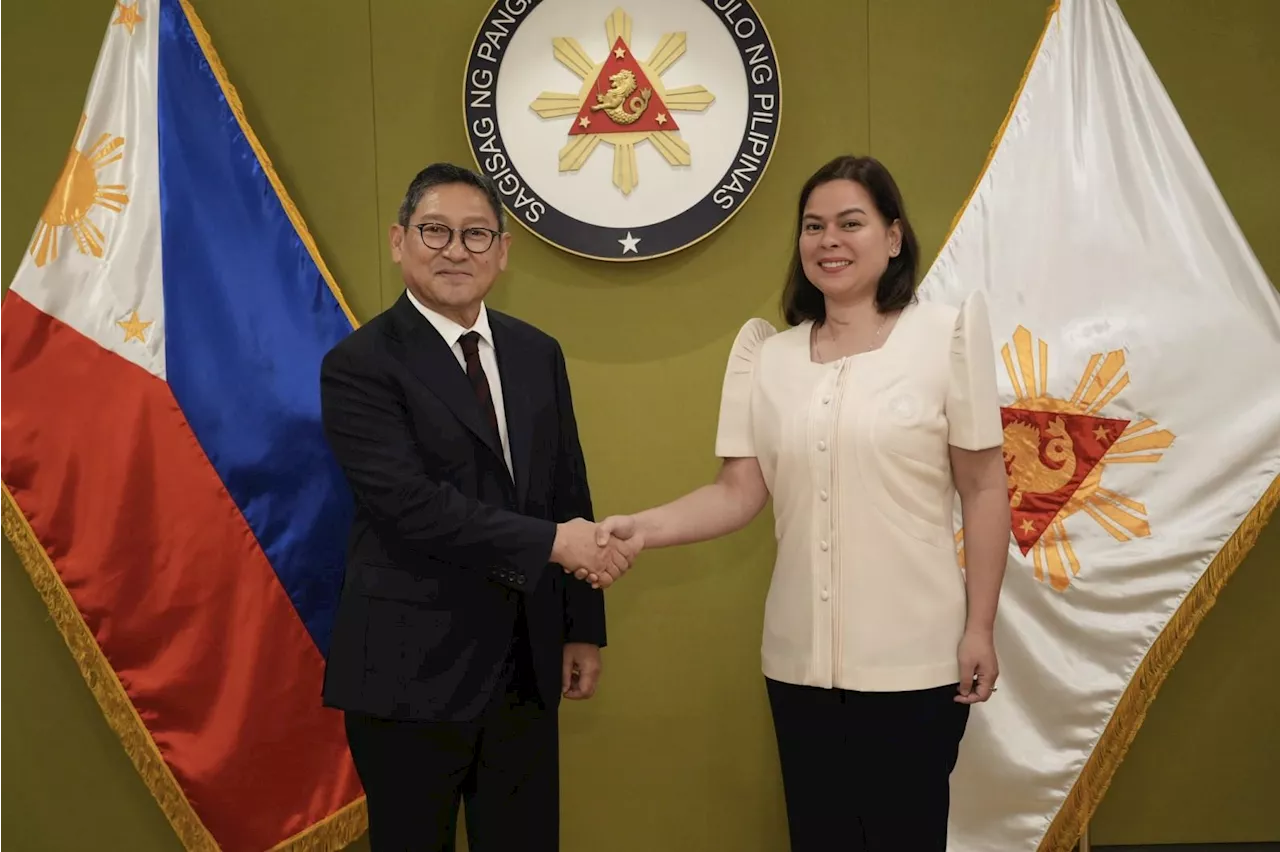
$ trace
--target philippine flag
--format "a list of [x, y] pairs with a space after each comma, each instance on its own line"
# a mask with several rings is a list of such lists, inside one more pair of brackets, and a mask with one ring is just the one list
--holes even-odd
[[351, 499], [320, 428], [318, 369], [323, 356], [355, 323], [304, 224], [257, 139], [202, 26], [186, 0], [139, 0], [114, 6], [71, 149], [2, 308], [4, 525], [114, 730], [187, 849], [240, 850], [337, 847], [364, 830], [363, 793], [347, 751], [340, 714], [320, 706], [323, 663], [338, 592]]

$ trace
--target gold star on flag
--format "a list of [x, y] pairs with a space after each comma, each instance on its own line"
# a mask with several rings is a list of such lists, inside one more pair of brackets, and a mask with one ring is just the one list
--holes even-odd
[[145, 20], [138, 9], [139, 2], [135, 2], [131, 4], [126, 4], [122, 2], [115, 3], [120, 14], [111, 24], [124, 26], [128, 30], [130, 35], [134, 35], [134, 27]]
[[616, 49], [615, 48], [614, 53], [615, 57], [620, 60], [626, 57], [626, 51], [620, 47]]
[[1021, 523], [1021, 528], [1023, 532], [1029, 534], [1033, 532], [1035, 528], [1034, 522], [1029, 519], [1024, 519]]
[[1094, 431], [1094, 436], [1100, 441], [1104, 440], [1109, 436], [1105, 428], [1099, 425]]
[[135, 339], [141, 342], [146, 343], [145, 332], [154, 321], [140, 321], [138, 311], [134, 309], [131, 316], [128, 320], [118, 321], [116, 324], [124, 330], [125, 334], [124, 343]]
[[656, 122], [660, 125], [664, 125], [667, 121], [667, 116], [663, 113], [658, 113], [655, 118]]
[[589, 127], [590, 123], [590, 118], [585, 116], [580, 119], [579, 124], [584, 128]]

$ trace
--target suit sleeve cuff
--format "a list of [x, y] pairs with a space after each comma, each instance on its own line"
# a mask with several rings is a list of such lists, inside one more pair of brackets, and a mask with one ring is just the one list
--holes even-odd
[[557, 530], [557, 523], [527, 517], [527, 530], [520, 536], [529, 543], [522, 553], [508, 564], [496, 565], [489, 569], [489, 578], [519, 592], [532, 594], [543, 576], [547, 572], [550, 561], [550, 556]]

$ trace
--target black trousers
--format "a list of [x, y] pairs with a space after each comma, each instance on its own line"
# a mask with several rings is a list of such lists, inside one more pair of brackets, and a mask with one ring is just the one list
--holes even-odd
[[518, 849], [530, 852], [557, 852], [559, 845], [559, 746], [556, 708], [547, 709], [537, 695], [532, 663], [523, 642], [514, 643], [503, 680], [483, 716], [472, 722], [423, 722], [386, 720], [347, 712], [346, 729], [350, 751], [366, 794], [371, 852], [454, 852], [459, 804], [464, 802], [468, 845], [470, 852], [505, 852]]
[[779, 753], [792, 852], [945, 852], [950, 798], [949, 779], [968, 720], [970, 706], [954, 702], [957, 684], [920, 691], [872, 693], [799, 686], [766, 679]]

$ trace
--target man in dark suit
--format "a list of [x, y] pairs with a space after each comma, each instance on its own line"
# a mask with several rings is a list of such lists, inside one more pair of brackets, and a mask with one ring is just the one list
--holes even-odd
[[595, 688], [606, 631], [602, 592], [568, 574], [581, 568], [618, 574], [634, 556], [623, 542], [596, 544], [593, 511], [562, 350], [556, 340], [528, 324], [485, 307], [484, 298], [507, 263], [510, 237], [498, 195], [490, 180], [457, 166], [436, 163], [414, 177], [389, 236], [406, 288], [394, 305], [339, 343], [323, 360], [321, 379], [323, 427], [356, 499], [345, 578], [327, 662], [323, 701], [344, 711], [349, 746], [367, 796], [372, 850], [453, 850], [459, 802], [464, 801], [469, 845], [473, 852], [558, 849], [558, 708], [560, 698], [589, 699]]

